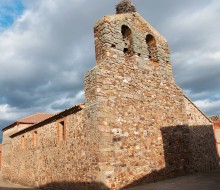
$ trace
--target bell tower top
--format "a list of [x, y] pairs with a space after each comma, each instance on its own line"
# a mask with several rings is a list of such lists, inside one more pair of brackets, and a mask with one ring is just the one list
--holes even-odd
[[131, 2], [130, 0], [123, 0], [117, 5], [116, 6], [116, 14], [130, 13], [135, 12], [136, 12], [136, 8], [135, 7]]
[[137, 64], [137, 67], [146, 69], [150, 69], [154, 70], [156, 68], [161, 71], [160, 73], [163, 77], [172, 78], [172, 67], [171, 69], [169, 50], [167, 40], [155, 29], [137, 12], [135, 7], [130, 0], [121, 0], [119, 4], [116, 7], [116, 14], [111, 15], [107, 15], [103, 17], [98, 21], [96, 23], [94, 27], [95, 47], [96, 57], [96, 61], [97, 65], [103, 64], [107, 64], [111, 63], [112, 66], [117, 64], [124, 65], [133, 61], [133, 65]]

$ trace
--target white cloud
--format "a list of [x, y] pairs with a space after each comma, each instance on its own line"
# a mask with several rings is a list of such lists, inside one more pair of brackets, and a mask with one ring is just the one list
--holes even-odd
[[[220, 93], [220, 89], [218, 88], [220, 81], [220, 70], [218, 69], [220, 66], [220, 45], [217, 39], [220, 39], [220, 29], [219, 25], [220, 15], [220, 1], [213, 0], [211, 1], [207, 1], [207, 4], [199, 8], [190, 9], [183, 9], [180, 11], [173, 17], [163, 24], [163, 26], [169, 28], [172, 32], [168, 33], [171, 50], [171, 54], [175, 78], [178, 84], [186, 91], [188, 96], [195, 101], [200, 103], [198, 105], [206, 114], [214, 114], [219, 112], [220, 108], [218, 102], [220, 98], [215, 95]], [[210, 106], [211, 102], [213, 106]]]
[[20, 117], [22, 117], [24, 113], [18, 112], [20, 111], [15, 108], [10, 107], [8, 104], [0, 104], [0, 120], [4, 120], [8, 121], [15, 120]]
[[195, 104], [203, 110], [208, 113], [210, 113], [210, 115], [212, 115], [211, 112], [212, 114], [213, 110], [215, 110], [215, 114], [218, 115], [220, 115], [220, 109], [219, 111], [220, 104], [220, 100], [215, 101], [209, 100], [201, 100], [199, 101], [195, 101]]
[[209, 54], [207, 55], [210, 59], [214, 59], [215, 61], [219, 61], [220, 64], [220, 51], [216, 51], [218, 52], [209, 52]]

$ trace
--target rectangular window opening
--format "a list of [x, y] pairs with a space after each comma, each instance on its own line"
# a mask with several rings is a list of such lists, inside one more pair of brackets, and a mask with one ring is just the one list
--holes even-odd
[[33, 144], [35, 148], [38, 144], [38, 135], [37, 131], [34, 131], [33, 136]]
[[63, 121], [58, 122], [58, 141], [61, 142], [66, 140], [66, 128], [65, 121], [61, 120]]
[[21, 138], [21, 148], [24, 149], [25, 147], [25, 139], [24, 134]]

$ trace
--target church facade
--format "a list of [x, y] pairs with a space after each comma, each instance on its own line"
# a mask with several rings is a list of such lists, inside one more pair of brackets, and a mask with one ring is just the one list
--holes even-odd
[[167, 40], [161, 35], [135, 11], [135, 7], [128, 1], [122, 1], [117, 7], [117, 14], [101, 18], [94, 26], [94, 30], [96, 57], [96, 66], [85, 75], [85, 103], [79, 104], [20, 131], [10, 135], [10, 152], [7, 158], [7, 163], [3, 160], [2, 172], [4, 178], [21, 184], [49, 189], [121, 189], [147, 181], [154, 181], [176, 176], [214, 169], [218, 166], [218, 161], [212, 123], [209, 118], [190, 101], [176, 84], [173, 77], [169, 51]]

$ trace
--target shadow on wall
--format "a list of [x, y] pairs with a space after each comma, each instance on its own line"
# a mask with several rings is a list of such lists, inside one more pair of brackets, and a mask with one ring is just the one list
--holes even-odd
[[177, 126], [165, 127], [161, 128], [161, 132], [163, 140], [164, 152], [166, 167], [160, 170], [154, 171], [138, 180], [137, 180], [121, 189], [125, 189], [149, 182], [155, 182], [157, 181], [175, 177], [192, 174], [198, 172], [203, 172], [208, 171], [219, 168], [217, 152], [215, 144], [215, 139], [214, 135], [213, 126], [192, 126], [184, 125], [182, 126]]
[[[161, 132], [163, 140], [164, 152], [166, 167], [163, 169], [151, 172], [151, 173], [128, 185], [121, 189], [125, 189], [131, 187], [149, 182], [162, 180], [174, 177], [191, 174], [197, 172], [202, 172], [211, 170], [219, 167], [218, 162], [218, 158], [215, 143], [213, 128], [212, 126], [189, 126], [186, 125], [182, 126], [162, 127]], [[110, 190], [104, 184], [95, 182], [90, 183], [78, 182], [67, 182], [53, 182], [40, 187], [40, 189], [53, 190]]]

